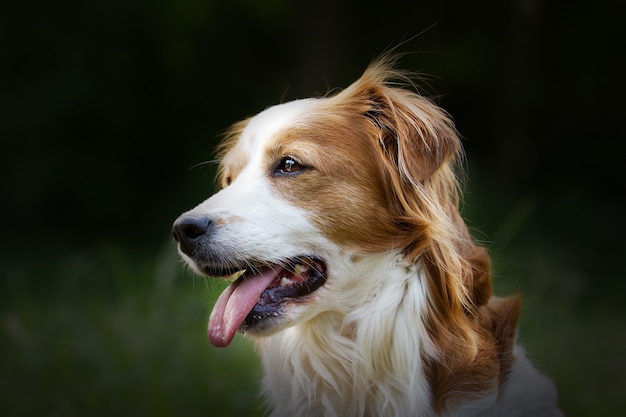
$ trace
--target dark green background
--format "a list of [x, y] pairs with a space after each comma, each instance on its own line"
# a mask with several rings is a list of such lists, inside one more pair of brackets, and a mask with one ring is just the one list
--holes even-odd
[[452, 114], [465, 141], [469, 172], [464, 213], [477, 238], [489, 245], [494, 258], [496, 288], [501, 295], [519, 291], [526, 299], [519, 337], [537, 364], [557, 382], [564, 411], [570, 416], [619, 415], [625, 409], [626, 341], [624, 205], [624, 66], [626, 4], [607, 0], [558, 2], [534, 0], [461, 2], [299, 1], [112, 0], [108, 1], [15, 1], [0, 5], [0, 153], [2, 233], [0, 268], [0, 415], [247, 415], [260, 408], [256, 396], [260, 372], [252, 347], [240, 337], [230, 349], [218, 350], [208, 344], [204, 332], [212, 302], [223, 285], [197, 278], [180, 266], [168, 233], [175, 217], [211, 194], [213, 187], [212, 149], [220, 133], [232, 123], [276, 103], [348, 86], [380, 52], [404, 41], [402, 67], [428, 75], [422, 88]]

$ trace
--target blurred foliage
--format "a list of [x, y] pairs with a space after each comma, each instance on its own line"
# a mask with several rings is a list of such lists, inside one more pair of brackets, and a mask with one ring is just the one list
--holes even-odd
[[[204, 331], [210, 306], [223, 286], [183, 274], [173, 245], [167, 245], [158, 260], [132, 258], [115, 246], [103, 245], [88, 253], [65, 254], [58, 258], [44, 255], [37, 267], [28, 267], [26, 262], [3, 259], [5, 281], [3, 287], [0, 344], [3, 371], [0, 375], [0, 414], [7, 416], [85, 416], [201, 416], [245, 416], [260, 415], [261, 404], [258, 398], [259, 363], [247, 341], [239, 337], [228, 349], [217, 350], [211, 347]], [[27, 275], [44, 277], [55, 282], [29, 283]]]
[[173, 218], [212, 193], [215, 169], [211, 151], [221, 132], [232, 123], [275, 103], [349, 85], [380, 52], [404, 41], [402, 67], [424, 73], [422, 88], [453, 115], [468, 152], [469, 177], [464, 212], [477, 237], [493, 249], [496, 291], [503, 295], [519, 291], [525, 299], [520, 338], [537, 364], [556, 380], [567, 416], [619, 415], [626, 406], [622, 394], [626, 388], [624, 277], [620, 263], [626, 257], [625, 178], [620, 162], [626, 147], [620, 123], [624, 113], [624, 4], [606, 1], [560, 3], [537, 0], [419, 2], [240, 0], [226, 2], [194, 0], [26, 1], [0, 4], [0, 211], [4, 220], [0, 265], [0, 415], [248, 415], [261, 414], [257, 396], [260, 368], [251, 346], [241, 338], [225, 351], [209, 347], [204, 333], [207, 317], [221, 285], [196, 278], [179, 266], [173, 246], [165, 245]]

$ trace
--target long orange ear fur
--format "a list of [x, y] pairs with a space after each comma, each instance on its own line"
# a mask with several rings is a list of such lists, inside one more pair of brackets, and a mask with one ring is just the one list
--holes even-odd
[[[425, 358], [427, 372], [433, 386], [433, 394], [436, 407], [443, 408], [448, 400], [449, 394], [487, 389], [494, 376], [504, 371], [498, 364], [498, 358], [507, 352], [497, 351], [495, 346], [512, 350], [510, 329], [515, 328], [520, 303], [515, 299], [502, 301], [496, 306], [488, 305], [492, 292], [490, 272], [490, 258], [486, 249], [474, 243], [459, 211], [459, 178], [463, 152], [459, 137], [450, 116], [430, 100], [404, 87], [412, 84], [408, 75], [393, 69], [394, 58], [386, 56], [373, 63], [359, 80], [338, 95], [343, 103], [358, 103], [360, 111], [370, 120], [378, 134], [377, 141], [389, 207], [398, 227], [397, 244], [404, 249], [405, 257], [411, 262], [421, 262], [425, 271], [429, 290], [426, 323], [430, 338], [439, 349], [439, 357]], [[457, 381], [464, 381], [461, 387]]]

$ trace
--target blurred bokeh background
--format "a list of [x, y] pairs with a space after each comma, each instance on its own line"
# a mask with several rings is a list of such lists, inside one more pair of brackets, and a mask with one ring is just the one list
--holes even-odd
[[619, 416], [626, 408], [626, 311], [624, 157], [626, 3], [607, 0], [558, 2], [541, 0], [463, 1], [159, 0], [25, 1], [0, 4], [0, 210], [2, 217], [0, 260], [0, 414], [4, 416], [261, 416], [257, 390], [261, 372], [251, 344], [238, 336], [235, 344], [222, 351], [210, 346], [204, 334], [211, 306], [223, 284], [195, 277], [178, 263], [169, 227], [178, 214], [206, 198], [214, 190], [212, 150], [220, 133], [230, 124], [280, 101], [324, 93], [334, 87], [347, 87], [379, 53], [404, 41], [402, 67], [429, 75], [422, 89], [452, 114], [465, 141], [469, 172], [463, 211], [476, 236], [490, 246], [494, 258], [496, 290], [501, 294], [522, 292], [525, 302], [519, 338], [537, 365], [555, 381], [567, 416]]

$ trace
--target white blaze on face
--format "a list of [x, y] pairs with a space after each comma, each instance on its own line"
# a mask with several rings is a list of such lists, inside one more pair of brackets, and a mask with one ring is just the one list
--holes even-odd
[[[306, 212], [284, 200], [272, 185], [272, 165], [268, 166], [266, 151], [279, 132], [298, 120], [298, 117], [315, 108], [321, 99], [303, 99], [271, 107], [252, 118], [235, 146], [225, 157], [224, 164], [243, 165], [231, 184], [187, 213], [192, 214], [207, 215], [219, 226], [212, 237], [214, 245], [223, 249], [224, 253], [237, 254], [240, 258], [261, 259], [284, 259], [313, 252], [316, 246], [325, 244], [319, 231], [309, 220]], [[241, 161], [232, 158], [246, 159]]]

